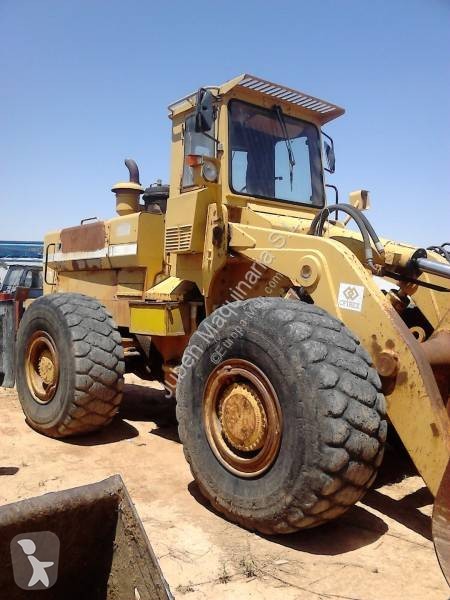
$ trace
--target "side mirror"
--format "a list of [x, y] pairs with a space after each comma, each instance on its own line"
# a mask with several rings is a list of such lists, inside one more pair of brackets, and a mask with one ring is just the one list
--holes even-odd
[[322, 131], [322, 135], [327, 139], [324, 142], [324, 153], [328, 167], [324, 169], [330, 173], [335, 173], [335, 160], [334, 143], [332, 138]]
[[197, 93], [197, 97], [195, 113], [195, 132], [200, 133], [210, 131], [213, 125], [215, 118], [214, 96], [210, 91], [203, 88], [200, 88]]
[[366, 190], [359, 190], [355, 191], [349, 193], [349, 203], [356, 208], [362, 211], [369, 209], [371, 205], [369, 192]]

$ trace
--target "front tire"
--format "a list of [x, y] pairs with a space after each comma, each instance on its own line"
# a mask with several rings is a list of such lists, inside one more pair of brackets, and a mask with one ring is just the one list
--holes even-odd
[[44, 296], [34, 301], [24, 314], [18, 330], [16, 355], [17, 373], [17, 390], [23, 411], [30, 426], [50, 437], [59, 438], [88, 433], [108, 424], [116, 413], [122, 399], [124, 360], [121, 337], [111, 317], [96, 299], [80, 294], [68, 293], [58, 293]]
[[[387, 426], [384, 397], [380, 392], [380, 381], [369, 356], [352, 333], [339, 321], [314, 305], [277, 298], [258, 298], [226, 305], [226, 319], [219, 309], [207, 318], [192, 337], [184, 355], [177, 388], [177, 414], [180, 438], [194, 477], [203, 493], [217, 510], [243, 526], [266, 533], [285, 533], [318, 525], [340, 515], [361, 498], [373, 481], [382, 458]], [[267, 452], [267, 441], [270, 435], [275, 442]], [[268, 414], [280, 409], [279, 420]], [[278, 426], [281, 432], [276, 443]]]

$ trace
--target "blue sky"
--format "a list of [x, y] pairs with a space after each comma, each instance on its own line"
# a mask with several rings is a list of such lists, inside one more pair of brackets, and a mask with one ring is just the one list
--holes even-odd
[[338, 186], [343, 201], [352, 189], [370, 189], [373, 207], [367, 214], [381, 235], [422, 245], [450, 240], [450, 2], [446, 0], [298, 0], [273, 2], [232, 0], [226, 2], [107, 0], [0, 0], [0, 239], [41, 239], [46, 231], [78, 223], [83, 217], [114, 215], [114, 200], [109, 187], [126, 176], [123, 157], [133, 157], [140, 166], [142, 183], [149, 184], [157, 178], [167, 179], [169, 168], [170, 122], [167, 118], [167, 104], [202, 85], [220, 83], [245, 71], [345, 106], [347, 113], [327, 127], [336, 144], [337, 173], [328, 180]]

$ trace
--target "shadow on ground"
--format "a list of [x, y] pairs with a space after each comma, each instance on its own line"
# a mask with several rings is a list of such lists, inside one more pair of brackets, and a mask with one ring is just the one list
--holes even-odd
[[[259, 536], [278, 545], [313, 554], [326, 554], [331, 555], [344, 554], [373, 543], [389, 530], [384, 521], [367, 510], [359, 506], [353, 506], [344, 517], [313, 529], [308, 529], [284, 535], [264, 535], [254, 532]], [[201, 504], [211, 512], [223, 518], [225, 517], [214, 509], [202, 495], [194, 480], [188, 486], [189, 493]]]
[[361, 501], [361, 503], [389, 517], [428, 540], [432, 540], [431, 527], [431, 518], [421, 512], [419, 508], [433, 504], [433, 497], [426, 485], [399, 499], [392, 498], [382, 491], [383, 486], [391, 485], [411, 476], [418, 474], [411, 460], [401, 444], [396, 443], [395, 445], [387, 444], [384, 459], [377, 478], [373, 487]]
[[179, 443], [176, 415], [176, 403], [174, 397], [166, 398], [166, 390], [160, 390], [139, 385], [129, 384], [125, 384], [124, 397], [120, 410], [120, 417], [132, 421], [146, 421], [155, 423], [157, 427], [151, 430], [151, 434]]
[[135, 421], [150, 421], [155, 423], [160, 427], [168, 426], [176, 424], [175, 408], [176, 403], [174, 398], [166, 398], [166, 391], [135, 384], [126, 384], [124, 388], [124, 397], [120, 409], [120, 416], [124, 419]]
[[137, 437], [140, 434], [136, 428], [119, 417], [116, 417], [110, 425], [94, 433], [65, 438], [58, 440], [61, 443], [82, 446], [92, 446], [103, 445]]
[[[374, 542], [389, 529], [383, 520], [360, 506], [353, 506], [343, 517], [319, 527], [290, 534], [269, 536], [256, 533], [260, 537], [279, 545], [314, 554], [320, 554], [337, 555], [352, 551]], [[219, 512], [214, 509], [202, 495], [196, 483], [192, 481], [188, 486], [189, 493], [209, 511], [224, 518]]]
[[[343, 554], [372, 544], [388, 532], [389, 528], [383, 516], [391, 518], [427, 540], [431, 540], [431, 518], [421, 512], [419, 508], [433, 503], [433, 497], [425, 486], [399, 499], [394, 499], [382, 491], [383, 486], [391, 484], [417, 474], [407, 455], [397, 448], [387, 447], [385, 461], [381, 468], [376, 482], [359, 504], [352, 507], [340, 518], [316, 528], [304, 530], [293, 534], [270, 536], [260, 536], [276, 544], [309, 553], [335, 555]], [[190, 494], [208, 510], [222, 517], [202, 495], [196, 483], [192, 481], [188, 487]], [[376, 510], [379, 514], [378, 516], [364, 507]]]
[[[386, 515], [427, 540], [431, 540], [431, 518], [418, 509], [433, 503], [433, 498], [425, 486], [399, 499], [395, 499], [383, 492], [383, 487], [399, 482], [409, 476], [416, 475], [416, 470], [402, 446], [397, 443], [387, 445], [384, 460], [373, 487], [360, 502], [339, 519], [316, 528], [292, 534], [268, 537], [274, 543], [295, 549], [313, 553], [334, 555], [348, 552], [372, 543], [388, 531], [388, 526], [381, 516]], [[164, 390], [133, 384], [125, 384], [124, 397], [119, 414], [110, 425], [97, 433], [85, 436], [65, 439], [64, 443], [88, 446], [112, 443], [138, 436], [138, 431], [130, 422], [154, 422], [157, 427], [151, 430], [151, 434], [179, 443], [175, 411], [175, 398], [167, 398]], [[200, 503], [213, 513], [218, 514], [201, 494], [195, 482], [191, 482], [188, 487], [190, 493]], [[376, 510], [381, 517], [366, 509], [365, 507]]]

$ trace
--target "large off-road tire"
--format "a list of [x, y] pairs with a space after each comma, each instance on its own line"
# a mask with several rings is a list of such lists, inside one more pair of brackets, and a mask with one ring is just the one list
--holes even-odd
[[59, 293], [44, 296], [34, 301], [24, 314], [19, 327], [17, 339], [17, 389], [22, 408], [30, 426], [48, 436], [58, 438], [88, 433], [108, 424], [116, 413], [122, 398], [124, 359], [120, 335], [110, 315], [98, 301], [88, 296], [72, 293]]
[[387, 428], [384, 397], [380, 392], [380, 381], [369, 356], [356, 338], [342, 323], [314, 305], [277, 298], [258, 298], [229, 304], [208, 317], [192, 337], [183, 357], [177, 390], [177, 414], [180, 436], [188, 463], [201, 491], [217, 510], [245, 527], [267, 533], [285, 533], [317, 525], [340, 515], [361, 498], [373, 481], [382, 458]]

